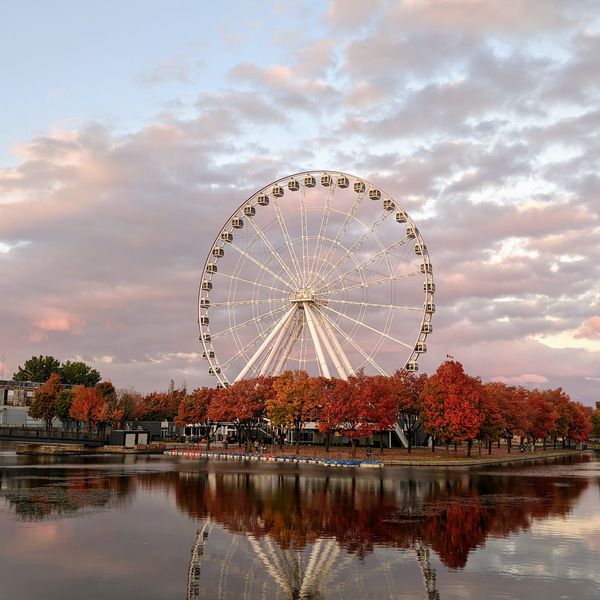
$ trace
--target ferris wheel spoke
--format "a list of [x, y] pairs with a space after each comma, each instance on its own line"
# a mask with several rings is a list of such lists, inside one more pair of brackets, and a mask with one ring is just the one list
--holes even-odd
[[391, 304], [383, 304], [373, 303], [358, 301], [338, 300], [334, 299], [329, 299], [327, 303], [332, 303], [348, 305], [357, 305], [366, 307], [381, 308], [403, 310], [410, 311], [423, 312], [423, 307], [402, 306]]
[[285, 302], [289, 301], [289, 297], [284, 297], [280, 298], [272, 299], [273, 298], [265, 299], [240, 300], [221, 302], [211, 302], [208, 308], [217, 308], [238, 306], [247, 305], [268, 304], [281, 302]]
[[[349, 259], [362, 245], [367, 239], [375, 239], [375, 232], [378, 228], [390, 215], [390, 211], [384, 211], [377, 219], [346, 251], [342, 257], [333, 264], [328, 265], [328, 269], [322, 276], [325, 280], [331, 272], [337, 269]], [[385, 247], [380, 249], [381, 254], [385, 256]]]
[[372, 365], [379, 373], [383, 375], [387, 375], [387, 373], [375, 362], [373, 358], [366, 353], [351, 337], [347, 335], [345, 331], [332, 319], [331, 319], [325, 314], [321, 311], [321, 315], [324, 320], [332, 327], [341, 334], [342, 337], [362, 355], [364, 359]]
[[[420, 270], [418, 271], [412, 271], [405, 273], [390, 276], [375, 280], [368, 280], [364, 282], [342, 287], [331, 289], [327, 288], [326, 292], [328, 294], [335, 294], [350, 291], [361, 288], [367, 288], [392, 282], [409, 277], [413, 277], [420, 274]], [[318, 295], [319, 291], [315, 294]]]
[[228, 273], [216, 273], [220, 277], [227, 277], [227, 279], [232, 279], [238, 282], [243, 283], [248, 283], [253, 286], [261, 287], [272, 291], [273, 292], [278, 292], [284, 294], [288, 292], [281, 288], [274, 287], [274, 286], [263, 283], [259, 283], [258, 281], [252, 281], [249, 279], [245, 279], [236, 275], [231, 275]]
[[228, 245], [233, 248], [246, 258], [258, 266], [261, 270], [265, 271], [282, 283], [291, 290], [293, 290], [293, 287], [281, 277], [274, 272], [250, 254], [238, 246], [232, 243]]
[[309, 287], [312, 287], [315, 280], [315, 276], [314, 273], [316, 269], [317, 260], [320, 256], [323, 247], [324, 237], [328, 225], [331, 206], [333, 199], [335, 187], [334, 185], [329, 185], [327, 197], [321, 219], [318, 234], [316, 238], [315, 249], [312, 259], [311, 269], [310, 269], [312, 277], [308, 284]]
[[267, 318], [285, 310], [286, 306], [281, 306], [247, 320], [241, 323], [234, 323], [229, 327], [216, 333], [211, 335], [212, 340], [218, 339], [232, 332], [232, 330], [238, 330], [242, 328]]
[[356, 197], [350, 210], [346, 215], [342, 225], [329, 247], [324, 262], [325, 265], [329, 264], [332, 252], [335, 247], [339, 246], [341, 241], [354, 217], [366, 193], [357, 193]]
[[[300, 271], [298, 267], [298, 259], [283, 215], [279, 204], [275, 198], [272, 198], [272, 203], [275, 208], [277, 221], [284, 237], [285, 242], [296, 273], [296, 284], [299, 285], [302, 279]], [[287, 286], [291, 288], [293, 286]]]
[[302, 265], [302, 287], [306, 286], [307, 275], [308, 247], [308, 231], [306, 205], [306, 187], [301, 185], [300, 194], [300, 206], [301, 228]]
[[[345, 277], [351, 273], [362, 269], [375, 262], [380, 258], [388, 254], [396, 248], [405, 244], [408, 239], [407, 236], [383, 248], [367, 259], [356, 265], [352, 268], [336, 277], [328, 282], [328, 286]], [[338, 263], [335, 268], [337, 268], [342, 263]]]
[[391, 336], [387, 333], [370, 326], [363, 322], [355, 319], [326, 305], [322, 305], [320, 308], [323, 310], [331, 311], [340, 316], [364, 328], [368, 329], [377, 334], [383, 336], [392, 341], [408, 349], [413, 350], [412, 346], [406, 343]]
[[290, 278], [290, 282], [294, 280], [294, 276], [283, 259], [273, 246], [264, 232], [255, 222], [254, 219], [248, 219], [251, 225], [254, 229], [256, 233], [260, 238], [276, 260], [287, 274]]
[[238, 346], [238, 350], [236, 354], [220, 365], [223, 370], [228, 367], [241, 357], [246, 355], [247, 351], [254, 347], [265, 339], [269, 332], [269, 329], [267, 328], [254, 337], [251, 341], [247, 343], [240, 348]]

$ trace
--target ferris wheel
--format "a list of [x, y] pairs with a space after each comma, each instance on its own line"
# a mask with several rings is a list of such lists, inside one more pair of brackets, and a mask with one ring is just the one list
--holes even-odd
[[208, 361], [209, 371], [223, 387], [243, 378], [278, 374], [287, 369], [302, 369], [313, 375], [346, 378], [361, 369], [370, 374], [387, 374], [403, 368], [417, 372], [419, 356], [427, 351], [426, 338], [432, 331], [431, 319], [435, 311], [433, 269], [423, 237], [405, 210], [372, 183], [348, 174], [334, 171], [310, 171], [284, 177], [260, 189], [234, 211], [217, 234], [204, 265], [198, 297], [198, 323], [204, 358]]

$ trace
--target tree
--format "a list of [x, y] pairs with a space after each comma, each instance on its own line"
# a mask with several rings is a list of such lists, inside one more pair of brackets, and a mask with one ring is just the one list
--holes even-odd
[[340, 380], [331, 378], [319, 377], [311, 378], [311, 384], [314, 388], [314, 396], [315, 400], [314, 409], [314, 417], [316, 421], [319, 432], [325, 435], [325, 451], [329, 453], [330, 449], [331, 434], [337, 429], [339, 423], [338, 415], [328, 409], [336, 397], [337, 393], [337, 385]]
[[501, 382], [491, 382], [486, 385], [486, 391], [490, 396], [489, 401], [494, 403], [499, 407], [503, 422], [503, 428], [502, 435], [506, 440], [508, 453], [511, 452], [512, 444], [512, 440], [515, 435], [525, 435], [528, 429], [529, 417], [529, 413], [527, 403], [528, 392], [525, 388], [510, 386]]
[[404, 371], [396, 371], [392, 380], [396, 395], [398, 407], [398, 417], [402, 430], [407, 434], [408, 448], [408, 452], [411, 453], [417, 431], [421, 429], [420, 410], [420, 398], [428, 377], [424, 374], [418, 375]]
[[591, 426], [590, 411], [580, 403], [571, 401], [568, 407], [569, 417], [567, 429], [567, 439], [582, 442], [588, 440], [590, 435], [592, 424]]
[[75, 387], [74, 391], [73, 400], [70, 412], [70, 416], [77, 421], [86, 425], [87, 431], [91, 432], [96, 426], [108, 419], [108, 404], [105, 398], [99, 395], [94, 387], [88, 388], [81, 385]]
[[481, 424], [478, 437], [480, 441], [486, 442], [488, 454], [492, 455], [492, 442], [499, 441], [507, 427], [505, 419], [498, 400], [498, 395], [505, 392], [510, 393], [506, 385], [495, 382], [488, 382], [482, 386], [482, 400], [480, 405], [483, 416], [483, 420]]
[[29, 381], [42, 383], [47, 381], [53, 373], [59, 373], [61, 365], [59, 360], [52, 356], [41, 356], [34, 356], [25, 361], [23, 367], [19, 366], [17, 372], [13, 374], [13, 381]]
[[61, 420], [64, 426], [68, 429], [71, 421], [70, 413], [73, 397], [73, 391], [69, 389], [63, 389], [58, 395], [56, 400], [55, 413], [56, 417]]
[[46, 429], [50, 429], [53, 419], [56, 415], [56, 404], [57, 398], [61, 390], [60, 377], [57, 373], [53, 373], [43, 385], [36, 390], [34, 398], [28, 412], [31, 417], [44, 420]]
[[61, 376], [61, 380], [64, 384], [75, 385], [83, 385], [86, 387], [92, 387], [99, 383], [101, 379], [101, 376], [99, 372], [81, 361], [70, 361], [68, 360], [60, 366], [59, 372]]
[[571, 401], [570, 397], [565, 392], [561, 387], [553, 389], [545, 390], [544, 395], [554, 408], [558, 415], [551, 432], [553, 439], [555, 450], [559, 438], [562, 438], [562, 445], [565, 447], [568, 430], [570, 413], [569, 410], [569, 405]]
[[591, 418], [591, 428], [590, 437], [596, 440], [600, 440], [600, 402], [596, 402], [596, 408], [592, 411]]
[[206, 430], [207, 449], [210, 449], [211, 438], [218, 422], [212, 421], [209, 417], [209, 410], [217, 391], [215, 388], [202, 387], [195, 390], [190, 394], [188, 394], [180, 404], [177, 417], [175, 418], [175, 422], [178, 426], [183, 427], [187, 424], [203, 425]]
[[299, 453], [300, 439], [300, 433], [303, 423], [316, 417], [317, 401], [315, 386], [311, 383], [311, 379], [305, 371], [286, 371], [274, 379], [273, 386], [274, 394], [268, 399], [267, 408], [269, 417], [274, 425], [282, 427], [293, 427], [295, 432], [296, 452]]
[[481, 381], [466, 374], [461, 363], [453, 360], [448, 360], [438, 367], [437, 372], [426, 381], [421, 398], [421, 414], [425, 431], [445, 441], [447, 453], [449, 443], [467, 441], [469, 456], [472, 446], [472, 442], [476, 437], [483, 419], [483, 415], [480, 408], [482, 392]]
[[559, 417], [559, 413], [548, 399], [544, 393], [538, 390], [534, 390], [529, 393], [528, 403], [530, 416], [528, 424], [529, 426], [527, 433], [532, 437], [534, 445], [536, 439], [542, 438], [543, 442], [543, 448], [546, 449], [546, 442], [554, 428], [556, 422]]
[[113, 427], [117, 427], [122, 423], [124, 415], [124, 411], [118, 404], [118, 398], [116, 390], [111, 381], [104, 381], [99, 383], [95, 386], [96, 392], [99, 397], [104, 399], [106, 402], [105, 418], [101, 420], [100, 425], [104, 427], [109, 424]]

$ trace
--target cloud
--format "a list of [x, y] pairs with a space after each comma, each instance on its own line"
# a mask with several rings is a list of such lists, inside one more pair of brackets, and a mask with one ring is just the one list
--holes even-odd
[[[79, 355], [120, 386], [135, 385], [145, 390], [165, 387], [170, 378], [192, 386], [213, 383], [200, 356], [195, 305], [202, 266], [217, 233], [237, 206], [262, 186], [286, 174], [313, 168], [340, 169], [373, 181], [414, 217], [431, 253], [437, 290], [434, 329], [420, 367], [431, 373], [449, 352], [463, 362], [469, 372], [483, 377], [542, 386], [570, 385], [574, 396], [591, 403], [598, 362], [600, 275], [599, 137], [598, 38], [593, 3], [452, 0], [447, 2], [330, 2], [321, 14], [279, 13], [278, 32], [303, 29], [293, 42], [280, 35], [276, 53], [270, 47], [223, 62], [224, 86], [205, 80], [185, 110], [162, 111], [141, 125], [120, 130], [93, 120], [71, 129], [56, 127], [18, 142], [16, 164], [0, 170], [0, 262], [2, 266], [0, 331], [8, 349], [7, 367], [14, 369], [32, 354], [50, 353], [64, 360]], [[141, 77], [145, 86], [173, 82], [192, 85], [201, 65], [193, 52], [159, 58]], [[378, 229], [384, 243], [405, 235], [402, 225]], [[368, 331], [355, 330], [353, 339], [370, 344]], [[387, 302], [390, 293], [378, 289], [369, 298]], [[173, 97], [172, 107], [184, 101]]]
[[509, 384], [522, 384], [543, 385], [548, 383], [549, 379], [543, 375], [531, 374], [522, 374], [517, 376], [507, 377], [496, 377], [491, 380], [498, 381]]
[[577, 339], [589, 339], [591, 340], [600, 338], [600, 316], [593, 316], [584, 323], [580, 328], [573, 336]]

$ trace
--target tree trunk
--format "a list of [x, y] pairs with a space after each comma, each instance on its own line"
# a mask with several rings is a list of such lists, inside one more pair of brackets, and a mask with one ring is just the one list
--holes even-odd
[[480, 439], [478, 442], [478, 453], [480, 457], [482, 454], [482, 442]]
[[412, 451], [412, 432], [410, 431], [407, 432], [408, 450], [409, 455]]
[[326, 433], [326, 452], [329, 453], [330, 451], [330, 437], [331, 433], [332, 432], [328, 431]]
[[470, 438], [467, 442], [467, 456], [470, 457], [471, 455], [472, 448], [473, 442]]
[[296, 442], [296, 455], [299, 455], [300, 451], [300, 434], [301, 424], [297, 423], [295, 428]]
[[488, 442], [488, 455], [491, 455], [492, 453], [492, 442], [491, 438]]
[[449, 443], [447, 440], [445, 443], [445, 451], [446, 455], [449, 455]]
[[435, 443], [436, 441], [434, 436], [432, 436], [432, 453], [435, 453], [435, 449], [436, 443]]
[[355, 458], [356, 456], [356, 439], [352, 438], [351, 443], [351, 454], [352, 458]]
[[511, 453], [512, 441], [512, 437], [507, 437], [507, 452], [510, 453]]

